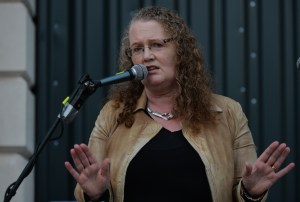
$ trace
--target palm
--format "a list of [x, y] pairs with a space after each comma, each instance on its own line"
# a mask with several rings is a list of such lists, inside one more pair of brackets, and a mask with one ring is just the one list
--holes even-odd
[[93, 164], [83, 170], [83, 172], [81, 172], [77, 181], [80, 185], [83, 190], [88, 190], [88, 192], [95, 193], [99, 191], [100, 190], [104, 190], [101, 192], [104, 192], [107, 186], [109, 180], [106, 176], [102, 176], [100, 170], [100, 165], [98, 164]]
[[67, 169], [77, 182], [85, 193], [91, 197], [97, 198], [101, 196], [102, 192], [103, 194], [108, 187], [110, 179], [109, 172], [109, 166], [110, 162], [109, 159], [105, 159], [102, 163], [97, 162], [93, 155], [87, 146], [83, 144], [79, 145], [75, 145], [73, 149], [72, 148], [70, 152], [74, 162], [76, 168], [75, 170], [69, 162], [65, 162], [65, 166]]
[[261, 195], [271, 187], [275, 182], [294, 168], [294, 163], [291, 163], [282, 169], [277, 171], [277, 169], [281, 166], [283, 162], [286, 158], [290, 151], [289, 147], [286, 146], [286, 144], [279, 144], [278, 142], [274, 142], [268, 147], [256, 161], [253, 165], [246, 163], [245, 170], [243, 176], [243, 183], [248, 193], [252, 194], [253, 196], [257, 196]]

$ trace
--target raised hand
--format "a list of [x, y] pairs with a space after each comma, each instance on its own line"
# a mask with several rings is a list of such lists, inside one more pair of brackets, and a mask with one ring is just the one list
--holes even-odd
[[275, 141], [261, 154], [254, 164], [246, 163], [243, 175], [243, 184], [248, 193], [252, 196], [260, 196], [265, 192], [279, 179], [285, 175], [293, 169], [295, 165], [294, 163], [291, 163], [284, 167], [285, 168], [280, 169], [280, 167], [290, 152], [290, 148], [284, 143], [279, 144], [279, 142]]
[[102, 162], [97, 162], [87, 145], [83, 144], [78, 145], [76, 144], [70, 151], [76, 170], [69, 162], [65, 162], [65, 166], [69, 172], [74, 178], [83, 190], [92, 200], [97, 199], [106, 191], [109, 185], [110, 177], [109, 172], [109, 168], [110, 160], [106, 159]]

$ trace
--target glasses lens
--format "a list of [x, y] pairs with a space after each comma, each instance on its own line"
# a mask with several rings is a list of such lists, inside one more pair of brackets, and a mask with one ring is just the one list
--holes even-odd
[[167, 39], [165, 39], [152, 41], [149, 45], [144, 47], [145, 46], [134, 46], [127, 49], [126, 52], [127, 56], [131, 57], [133, 56], [137, 56], [143, 53], [145, 48], [147, 47], [151, 52], [155, 52], [160, 51], [164, 47], [167, 45], [165, 44], [169, 42], [173, 39], [171, 38]]

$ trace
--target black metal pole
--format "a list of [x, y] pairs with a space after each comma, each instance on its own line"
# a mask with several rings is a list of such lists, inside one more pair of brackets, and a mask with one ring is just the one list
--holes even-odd
[[57, 118], [45, 137], [36, 150], [30, 158], [26, 166], [23, 170], [18, 179], [13, 183], [9, 186], [5, 194], [4, 198], [4, 202], [9, 202], [16, 193], [17, 190], [20, 185], [25, 178], [29, 175], [33, 168], [35, 164], [37, 158], [49, 140], [60, 122], [61, 121], [63, 121], [59, 118]]

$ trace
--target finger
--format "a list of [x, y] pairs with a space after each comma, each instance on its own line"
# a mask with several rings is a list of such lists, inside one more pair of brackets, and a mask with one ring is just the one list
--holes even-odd
[[84, 166], [78, 156], [75, 150], [76, 149], [71, 149], [70, 152], [72, 158], [75, 166], [80, 173], [84, 170]]
[[288, 164], [286, 167], [285, 167], [276, 173], [278, 177], [278, 179], [282, 177], [291, 171], [295, 166], [295, 164], [293, 163]]
[[251, 164], [247, 162], [246, 161], [245, 166], [243, 174], [243, 177], [247, 177], [251, 175], [252, 171], [252, 164]]
[[274, 142], [268, 146], [266, 150], [259, 156], [258, 160], [263, 162], [267, 162], [269, 158], [277, 147], [278, 147], [279, 143], [280, 142], [276, 141]]
[[279, 145], [276, 149], [271, 155], [266, 163], [271, 166], [274, 167], [275, 162], [276, 162], [285, 149], [287, 147], [285, 143], [283, 143]]
[[109, 177], [110, 175], [110, 170], [109, 172], [110, 168], [110, 159], [106, 158], [105, 161], [104, 159], [101, 165], [101, 175], [105, 177]]
[[85, 168], [89, 166], [90, 164], [88, 158], [86, 154], [79, 145], [75, 144], [77, 145], [74, 145], [74, 149], [79, 159], [84, 167]]
[[274, 168], [274, 170], [278, 169], [284, 161], [290, 152], [290, 148], [289, 147], [285, 147], [281, 154], [274, 163], [273, 162], [272, 168]]
[[73, 168], [71, 164], [67, 161], [66, 163], [65, 161], [65, 166], [66, 168], [76, 181], [78, 182], [79, 176], [78, 172]]
[[84, 144], [81, 144], [80, 146], [83, 151], [86, 155], [88, 159], [90, 164], [93, 164], [97, 162], [94, 156], [88, 146]]

